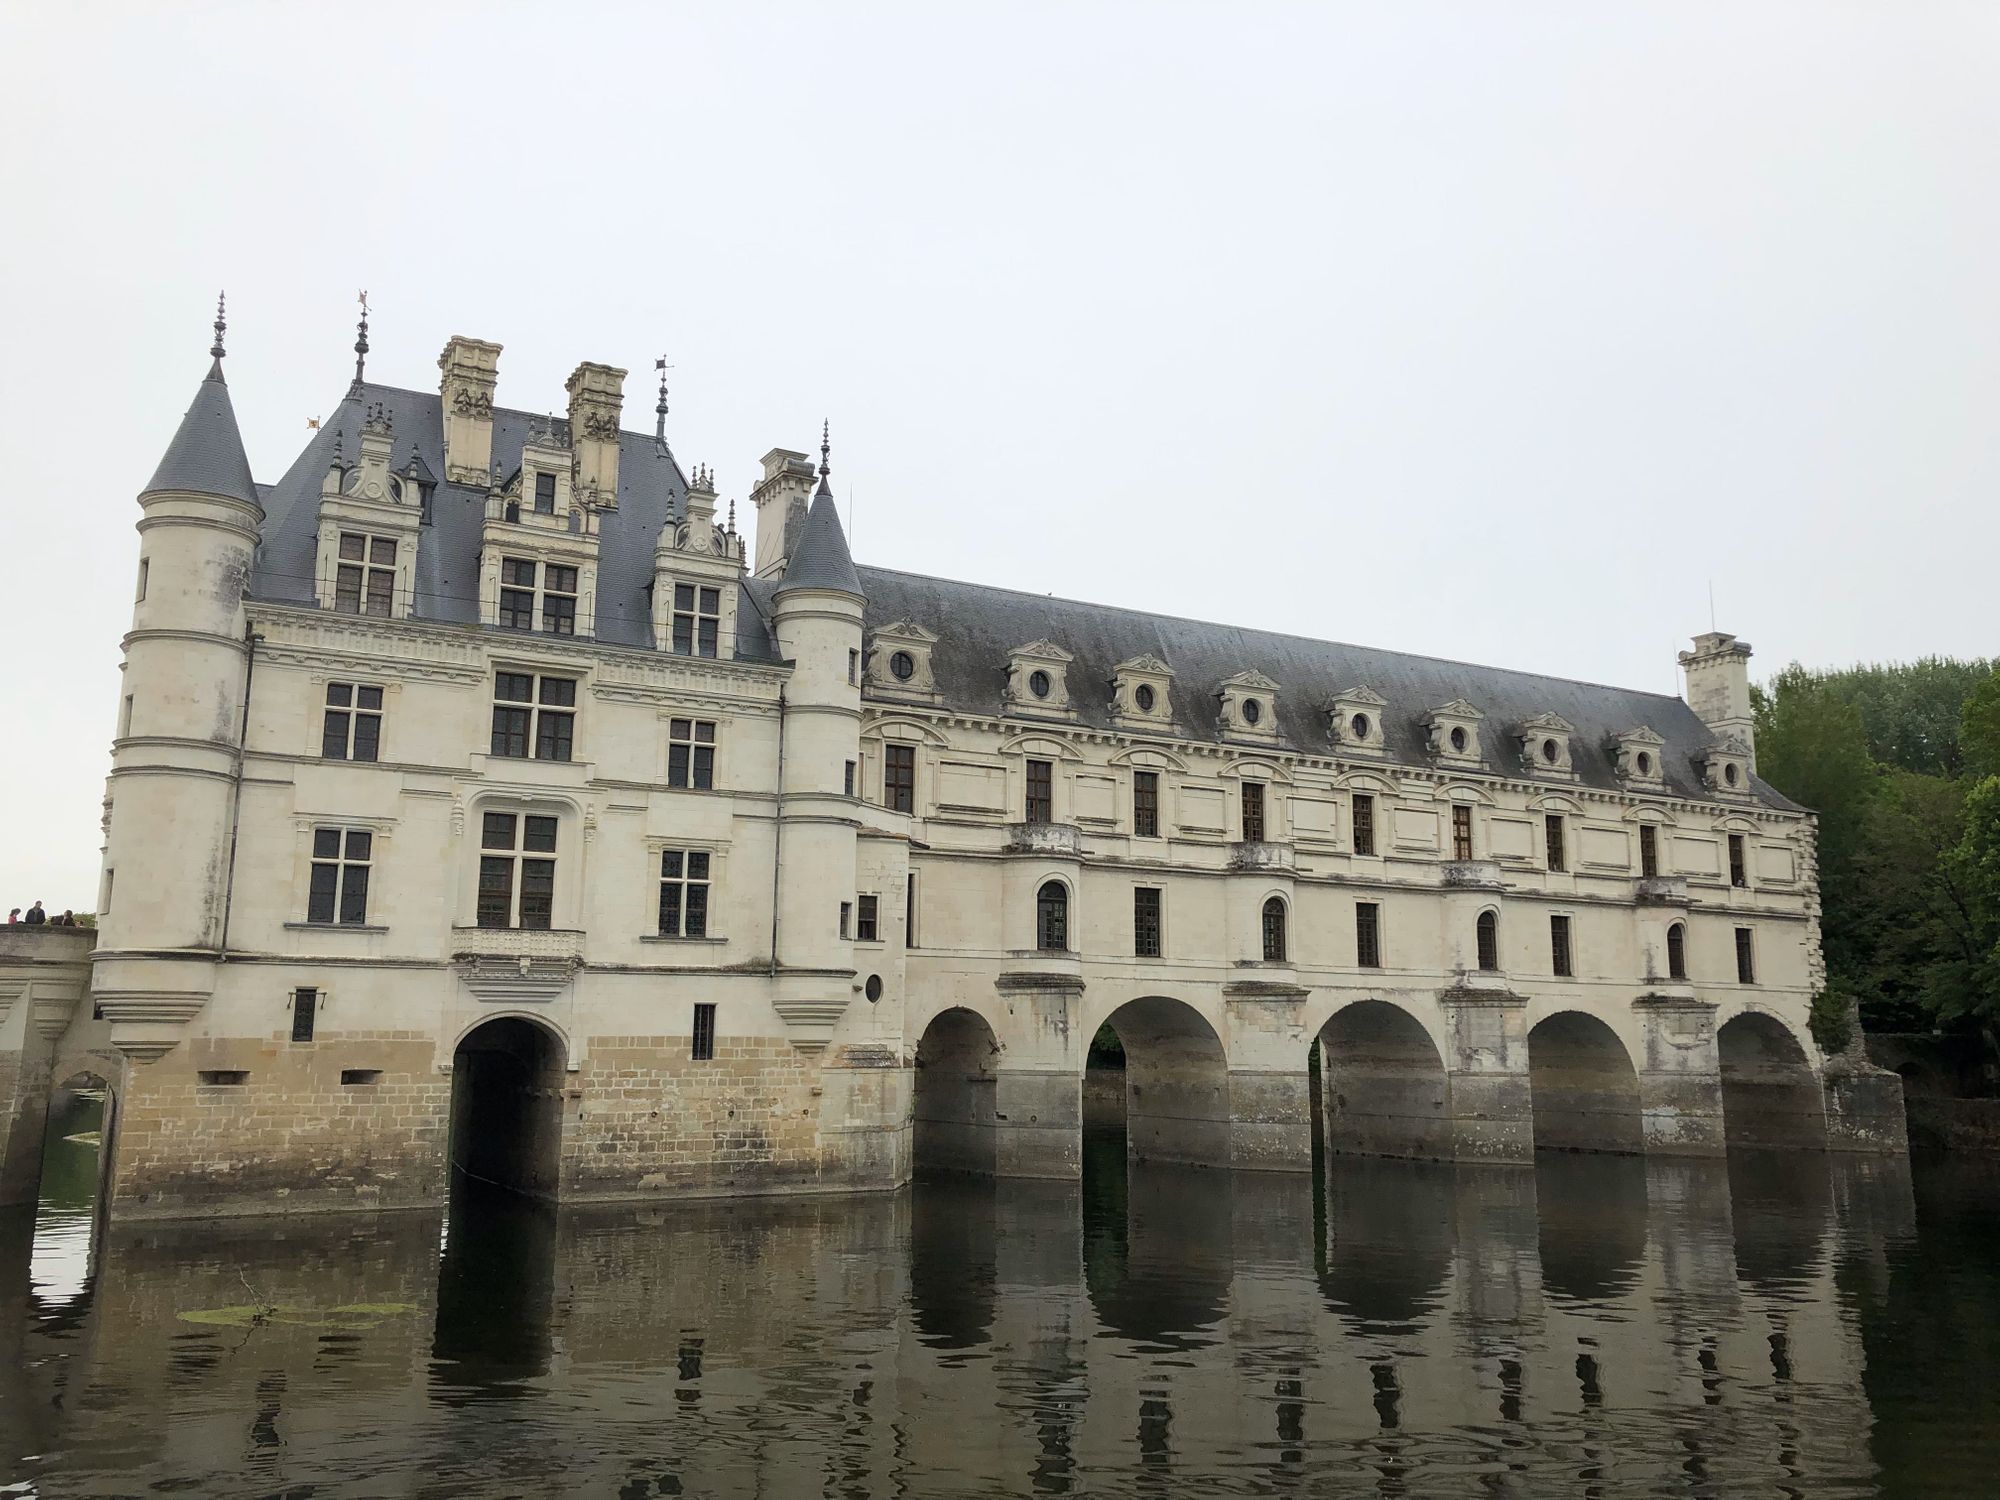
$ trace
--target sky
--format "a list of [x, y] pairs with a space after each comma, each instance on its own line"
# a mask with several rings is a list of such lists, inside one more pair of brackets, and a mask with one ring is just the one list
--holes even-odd
[[274, 480], [347, 387], [357, 289], [370, 293], [372, 380], [434, 390], [437, 352], [454, 332], [501, 342], [500, 404], [560, 412], [567, 373], [586, 358], [627, 368], [627, 426], [651, 428], [654, 358], [671, 361], [670, 440], [742, 501], [769, 447], [811, 448], [831, 420], [834, 476], [862, 562], [1669, 693], [1686, 638], [1715, 624], [1754, 643], [1754, 669], [1999, 652], [2000, 422], [2000, 9], [1988, 3], [1563, 3], [902, 5], [52, 5], [2, 0], [0, 409], [8, 415], [0, 619], [7, 644], [0, 903], [89, 908], [137, 554], [136, 499], [206, 370], [215, 292], [229, 292], [228, 378], [256, 476]]

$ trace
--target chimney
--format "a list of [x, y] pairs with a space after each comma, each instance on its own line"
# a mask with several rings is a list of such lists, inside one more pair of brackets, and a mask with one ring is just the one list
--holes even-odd
[[584, 503], [603, 509], [615, 508], [618, 495], [622, 391], [626, 370], [590, 362], [580, 363], [566, 383], [571, 444], [577, 460], [576, 479]]
[[1753, 652], [1750, 645], [1725, 632], [1709, 632], [1694, 637], [1694, 650], [1680, 652], [1678, 660], [1686, 675], [1687, 701], [1700, 719], [1721, 738], [1735, 738], [1751, 751], [1751, 769], [1755, 769], [1754, 726], [1749, 687], [1748, 662]]
[[498, 360], [503, 346], [454, 334], [437, 361], [442, 374], [440, 387], [444, 435], [445, 478], [448, 483], [485, 486], [490, 482], [492, 462], [492, 422]]
[[781, 576], [807, 513], [815, 471], [805, 454], [775, 447], [762, 458], [763, 476], [749, 496], [757, 511], [756, 561], [753, 575], [760, 578]]

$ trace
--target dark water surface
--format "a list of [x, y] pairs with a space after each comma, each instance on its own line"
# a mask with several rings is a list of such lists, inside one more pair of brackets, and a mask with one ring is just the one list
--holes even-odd
[[265, 1496], [712, 1495], [910, 1497], [996, 1495], [1793, 1496], [1993, 1494], [2000, 1485], [2000, 1180], [1989, 1170], [1791, 1156], [1695, 1165], [1571, 1156], [1513, 1170], [1336, 1159], [1322, 1179], [1126, 1167], [1117, 1141], [1090, 1153], [1082, 1186], [925, 1180], [898, 1196], [549, 1212], [506, 1201], [461, 1201], [452, 1217], [396, 1215], [92, 1231], [93, 1144], [86, 1138], [54, 1146], [41, 1214], [0, 1222], [0, 1460], [13, 1494]]

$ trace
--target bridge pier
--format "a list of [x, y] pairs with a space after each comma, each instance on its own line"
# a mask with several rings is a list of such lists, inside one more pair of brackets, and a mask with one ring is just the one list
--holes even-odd
[[1526, 998], [1504, 990], [1484, 990], [1462, 987], [1440, 993], [1449, 1040], [1446, 1068], [1449, 1129], [1453, 1160], [1526, 1164], [1534, 1160], [1534, 1100], [1529, 1068]]
[[998, 1176], [1078, 1181], [1082, 1170], [1082, 1077], [1089, 1036], [1083, 1033], [1081, 1010], [1083, 982], [1076, 973], [1053, 970], [1002, 974], [996, 982], [1007, 1025], [994, 1072], [993, 1104], [994, 1170]]
[[91, 955], [97, 935], [89, 928], [12, 925], [0, 929], [0, 1206], [35, 1202], [38, 1192], [56, 1046], [87, 1002]]

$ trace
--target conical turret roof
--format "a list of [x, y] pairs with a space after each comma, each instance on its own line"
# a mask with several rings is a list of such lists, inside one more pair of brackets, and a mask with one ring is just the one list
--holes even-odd
[[781, 595], [792, 590], [809, 588], [845, 592], [858, 598], [865, 597], [829, 487], [824, 476], [810, 508], [796, 548], [775, 593]]
[[200, 386], [161, 462], [142, 494], [163, 491], [185, 491], [237, 500], [256, 507], [260, 503], [228, 391], [218, 360]]

